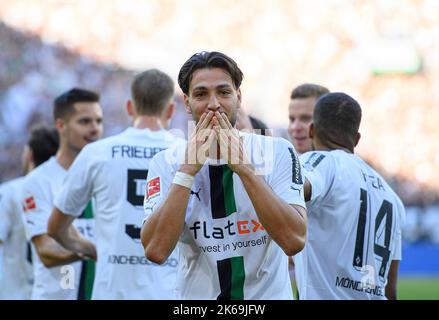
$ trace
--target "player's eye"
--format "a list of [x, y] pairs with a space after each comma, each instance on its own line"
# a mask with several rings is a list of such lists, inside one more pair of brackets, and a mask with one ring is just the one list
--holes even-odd
[[79, 118], [78, 123], [82, 125], [86, 125], [86, 124], [90, 123], [90, 119], [80, 119]]
[[206, 95], [205, 92], [196, 92], [195, 94], [194, 92], [194, 97], [197, 98], [201, 98], [205, 96]]

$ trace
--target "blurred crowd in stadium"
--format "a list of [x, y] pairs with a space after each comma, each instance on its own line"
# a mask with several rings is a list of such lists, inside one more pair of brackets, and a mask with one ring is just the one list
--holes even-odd
[[[305, 66], [328, 71], [333, 75], [332, 82], [339, 88], [346, 88], [355, 93], [368, 111], [361, 127], [365, 137], [358, 151], [387, 178], [407, 206], [407, 227], [406, 238], [411, 240], [426, 239], [439, 243], [439, 170], [439, 150], [437, 140], [439, 129], [436, 123], [439, 118], [439, 91], [434, 90], [434, 84], [439, 82], [438, 44], [439, 28], [435, 22], [439, 19], [438, 4], [434, 1], [411, 1], [402, 6], [388, 3], [386, 10], [375, 10], [373, 3], [363, 4], [353, 2], [344, 6], [341, 20], [335, 22], [330, 20], [336, 7], [327, 6], [301, 11], [309, 13], [291, 22], [299, 30], [307, 30], [307, 37], [296, 33], [291, 41], [294, 45], [285, 44], [285, 52], [278, 57], [280, 62], [273, 72], [291, 72], [293, 82], [278, 84], [276, 92], [288, 97], [291, 87], [307, 79], [301, 79]], [[111, 22], [113, 32], [126, 28], [127, 16], [140, 12], [138, 2], [124, 6], [119, 15], [113, 15], [118, 5], [102, 7], [103, 18], [92, 25], [89, 33], [87, 28], [72, 32], [75, 28], [56, 29], [52, 26], [61, 19], [72, 22], [80, 15], [86, 20], [93, 16], [85, 12], [93, 12], [87, 3], [86, 11], [56, 11], [51, 20], [44, 21], [28, 19], [27, 29], [47, 35], [66, 32], [70, 33], [70, 44], [75, 50], [43, 42], [40, 37], [22, 33], [0, 22], [0, 103], [1, 107], [0, 122], [0, 182], [20, 175], [19, 158], [30, 127], [41, 122], [50, 123], [53, 97], [72, 85], [81, 85], [100, 92], [105, 114], [105, 136], [123, 131], [129, 121], [122, 107], [128, 94], [129, 82], [135, 72], [110, 63], [101, 63], [75, 51], [85, 52], [93, 56], [108, 57], [122, 54], [119, 50], [142, 37], [150, 37], [151, 55], [164, 55], [157, 45], [170, 29], [180, 33], [179, 29], [159, 21], [164, 14], [176, 15], [184, 7], [164, 1], [158, 14], [149, 21], [161, 28], [160, 39], [152, 37], [150, 29], [136, 24], [137, 19], [129, 19], [131, 34], [123, 45], [117, 42], [121, 38], [113, 37], [105, 42], [96, 39], [103, 39]], [[262, 30], [266, 24], [277, 24], [281, 30], [284, 24], [283, 14], [259, 21], [261, 27], [260, 38], [251, 40], [237, 29], [236, 41], [246, 43], [255, 49], [272, 55], [273, 37]], [[390, 62], [402, 53], [407, 53], [397, 74], [381, 65]], [[171, 126], [184, 129], [186, 117], [183, 108], [177, 108], [178, 112]], [[240, 14], [246, 11], [237, 2], [232, 11], [241, 13], [229, 24], [243, 23], [246, 17]], [[373, 61], [369, 66], [359, 64], [352, 70], [353, 60], [366, 56]], [[283, 59], [293, 59], [294, 69], [279, 70]], [[362, 14], [370, 18], [360, 29], [353, 21]], [[387, 42], [378, 53], [373, 44], [381, 40]], [[260, 91], [261, 86], [246, 90], [250, 96]], [[228, 28], [224, 21], [215, 19], [219, 29]], [[322, 32], [326, 25], [338, 38]], [[296, 8], [313, 5], [300, 1]], [[271, 119], [263, 110], [256, 113]], [[173, 24], [178, 25], [182, 20], [173, 19]], [[254, 11], [262, 9], [255, 3]], [[372, 37], [373, 32], [381, 36], [377, 38]], [[208, 41], [200, 36], [198, 42]], [[74, 34], [81, 42], [74, 42]], [[283, 113], [287, 118], [287, 104]], [[413, 30], [416, 25], [416, 34], [412, 37]], [[187, 36], [181, 34], [182, 43]], [[258, 42], [264, 47], [256, 47]]]

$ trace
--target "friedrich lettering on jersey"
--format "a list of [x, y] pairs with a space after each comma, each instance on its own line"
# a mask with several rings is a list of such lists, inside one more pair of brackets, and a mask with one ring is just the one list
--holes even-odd
[[127, 145], [116, 145], [112, 147], [112, 158], [119, 157], [124, 158], [128, 158], [149, 159], [153, 157], [153, 156], [163, 150], [165, 150], [165, 148], [153, 147], [133, 146]]

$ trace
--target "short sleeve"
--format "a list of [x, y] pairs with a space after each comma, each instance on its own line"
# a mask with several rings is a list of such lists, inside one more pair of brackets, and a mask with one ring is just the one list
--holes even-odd
[[150, 215], [152, 215], [165, 199], [168, 193], [172, 183], [173, 175], [172, 165], [167, 163], [165, 155], [166, 151], [162, 151], [153, 157], [150, 163], [148, 172], [147, 181], [144, 199], [144, 206], [145, 217], [144, 221], [146, 221]]
[[11, 193], [7, 185], [0, 187], [0, 241], [4, 242], [8, 236], [9, 231], [11, 228], [11, 217], [10, 213], [11, 209]]
[[22, 204], [24, 212], [24, 219], [25, 231], [27, 239], [30, 240], [35, 236], [47, 233], [47, 226], [49, 218], [53, 208], [53, 200], [50, 191], [50, 185], [44, 180], [39, 180], [36, 176], [26, 177], [23, 186]]
[[316, 152], [307, 152], [300, 157], [302, 165], [304, 175], [311, 185], [311, 197], [310, 201], [311, 203], [315, 201], [324, 197], [328, 192], [333, 180], [334, 174], [334, 164], [331, 156], [326, 153]]
[[86, 146], [78, 155], [69, 169], [61, 189], [55, 198], [54, 206], [67, 215], [71, 215], [76, 217], [80, 216], [85, 209], [92, 196], [93, 184], [95, 180], [95, 163], [92, 157], [89, 156], [89, 148]]
[[397, 219], [395, 227], [394, 242], [394, 246], [392, 250], [392, 255], [391, 260], [402, 260], [402, 229], [405, 222], [405, 210], [404, 206], [400, 200], [398, 199], [397, 211], [395, 217], [396, 215]]
[[305, 204], [303, 190], [303, 183], [304, 183], [298, 156], [292, 144], [284, 139], [278, 138], [276, 149], [276, 157], [274, 161], [274, 166], [271, 181], [271, 186], [275, 194], [279, 196], [283, 200], [289, 204], [299, 205], [305, 208]]

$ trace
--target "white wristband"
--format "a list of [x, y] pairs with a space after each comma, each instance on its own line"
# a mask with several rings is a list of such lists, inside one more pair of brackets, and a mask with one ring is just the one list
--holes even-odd
[[191, 189], [194, 180], [194, 176], [178, 171], [177, 171], [175, 175], [172, 183], [180, 185], [189, 189]]

